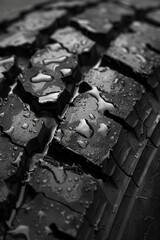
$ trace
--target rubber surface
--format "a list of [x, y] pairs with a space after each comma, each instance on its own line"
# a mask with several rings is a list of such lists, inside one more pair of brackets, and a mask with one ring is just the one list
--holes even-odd
[[131, 0], [111, 1], [100, 1], [96, 0], [72, 1], [41, 1], [38, 6], [36, 1], [22, 7], [18, 4], [16, 15], [6, 18], [1, 22], [0, 49], [0, 201], [0, 240], [42, 240], [46, 239], [51, 240], [126, 240], [130, 239], [139, 240], [158, 240], [160, 236], [159, 230], [160, 222], [159, 206], [160, 196], [159, 186], [160, 128], [160, 23], [159, 18], [160, 4], [159, 0], [149, 1], [135, 1]]

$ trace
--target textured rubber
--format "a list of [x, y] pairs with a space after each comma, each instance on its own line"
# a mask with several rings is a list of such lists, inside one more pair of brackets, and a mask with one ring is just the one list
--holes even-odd
[[138, 0], [104, 1], [93, 0], [81, 1], [53, 1], [42, 3], [38, 7], [33, 6], [24, 12], [18, 14], [1, 23], [0, 50], [0, 240], [45, 240], [120, 240], [159, 239], [160, 216], [159, 212], [160, 190], [159, 192], [160, 126], [160, 23], [159, 19], [160, 5], [159, 0], [149, 1]]

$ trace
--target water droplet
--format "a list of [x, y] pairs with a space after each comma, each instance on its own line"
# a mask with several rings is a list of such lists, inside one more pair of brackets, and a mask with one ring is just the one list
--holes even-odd
[[56, 44], [52, 44], [47, 46], [49, 49], [57, 51], [58, 50], [62, 48], [60, 44], [58, 43], [54, 43]]
[[112, 211], [112, 214], [115, 214], [116, 212], [116, 210], [114, 208]]
[[26, 113], [23, 115], [25, 118], [29, 118], [30, 117], [30, 113], [28, 113], [30, 112]]
[[29, 227], [25, 225], [19, 225], [18, 227], [13, 230], [9, 230], [8, 233], [13, 235], [17, 235], [21, 234], [25, 236], [27, 240], [30, 240], [29, 233]]
[[130, 50], [131, 53], [136, 53], [137, 52], [137, 48], [135, 46], [131, 46], [129, 50]]
[[26, 206], [25, 209], [26, 212], [28, 212], [33, 208], [30, 206]]
[[0, 65], [11, 63], [15, 62], [14, 61], [14, 56], [13, 56], [0, 60]]
[[40, 119], [35, 118], [34, 117], [33, 122], [37, 123], [39, 120]]
[[114, 83], [114, 84], [118, 84], [117, 83], [119, 79], [117, 78], [115, 78]]
[[40, 221], [43, 217], [45, 217], [45, 215], [44, 211], [40, 210], [38, 212], [38, 217]]
[[39, 103], [52, 102], [56, 102], [60, 93], [61, 92], [54, 92], [56, 93], [52, 93], [44, 96], [39, 97]]
[[95, 116], [94, 115], [90, 113], [89, 115], [90, 119], [94, 120], [95, 118]]
[[72, 190], [71, 187], [68, 187], [67, 190], [69, 192], [73, 191]]
[[46, 226], [45, 227], [45, 234], [48, 235], [52, 233], [52, 231], [50, 227]]
[[114, 105], [112, 103], [106, 102], [102, 97], [101, 99], [100, 93], [96, 87], [94, 86], [93, 85], [92, 90], [89, 90], [88, 93], [97, 99], [98, 103], [98, 111], [102, 113], [103, 114], [105, 110], [111, 110], [115, 109]]
[[76, 229], [79, 229], [80, 227], [81, 226], [77, 224], [76, 227]]
[[61, 69], [60, 71], [64, 77], [65, 77], [71, 74], [72, 72], [73, 71], [69, 68], [63, 68], [65, 69]]
[[75, 43], [74, 46], [75, 49], [79, 48], [80, 45], [77, 43]]
[[37, 234], [40, 235], [41, 233], [41, 231], [39, 230], [37, 230]]
[[49, 75], [44, 74], [42, 73], [38, 73], [36, 77], [35, 75], [35, 77], [31, 78], [31, 82], [33, 83], [48, 82], [52, 81], [52, 77]]
[[11, 162], [14, 164], [18, 166], [18, 168], [22, 159], [20, 158], [23, 156], [23, 152], [20, 152], [16, 159], [14, 160], [16, 161]]
[[[24, 104], [24, 111], [30, 111], [30, 106], [28, 104]], [[27, 115], [26, 114], [27, 118], [29, 114], [30, 117], [30, 113], [26, 113]]]
[[86, 27], [89, 31], [94, 32], [96, 32], [96, 28], [95, 30], [92, 26], [90, 26], [89, 22], [90, 24], [89, 20], [85, 19], [78, 19], [78, 23], [83, 26], [85, 26], [85, 29]]
[[73, 179], [77, 182], [79, 180], [78, 177], [76, 177]]
[[144, 145], [144, 143], [139, 143], [139, 147], [143, 147]]
[[43, 179], [43, 181], [42, 181], [44, 184], [47, 183], [48, 180], [47, 179]]
[[82, 41], [81, 39], [81, 43], [83, 46], [87, 44], [88, 40], [87, 42], [87, 39], [83, 39]]
[[21, 128], [26, 129], [30, 126], [26, 123], [24, 123], [21, 127]]
[[53, 63], [59, 63], [65, 61], [67, 58], [67, 56], [61, 56], [57, 58], [55, 58], [49, 59], [51, 58], [45, 59], [43, 61], [46, 66], [47, 65]]
[[4, 112], [2, 112], [1, 114], [0, 112], [0, 117], [4, 117]]
[[87, 140], [83, 141], [84, 140], [78, 140], [77, 143], [80, 148], [85, 149], [89, 143], [88, 142]]
[[65, 210], [60, 213], [62, 214], [60, 215], [65, 216]]
[[58, 189], [58, 192], [61, 192], [62, 190], [62, 188], [60, 186]]
[[62, 136], [62, 132], [61, 129], [58, 129], [56, 133], [55, 139], [58, 141], [61, 141]]
[[101, 123], [99, 129], [98, 128], [98, 133], [99, 133], [104, 137], [106, 137], [108, 133], [108, 127], [103, 123]]
[[81, 119], [80, 122], [80, 123], [76, 129], [75, 128], [76, 132], [77, 132], [83, 135], [84, 137], [89, 138], [92, 136], [93, 132], [90, 128], [85, 119]]
[[128, 49], [125, 47], [121, 47], [121, 49], [124, 53], [128, 53]]
[[15, 108], [14, 104], [12, 104], [14, 103], [10, 104], [10, 107]]
[[14, 126], [11, 126], [8, 130], [4, 131], [4, 132], [8, 134], [12, 134], [14, 130]]
[[10, 90], [8, 94], [8, 95], [12, 95], [13, 93], [13, 91], [17, 85], [17, 82], [14, 83], [10, 86]]
[[53, 208], [54, 206], [53, 202], [52, 204], [51, 202], [50, 207]]
[[136, 54], [136, 56], [142, 63], [146, 63], [146, 59], [141, 55], [140, 54]]

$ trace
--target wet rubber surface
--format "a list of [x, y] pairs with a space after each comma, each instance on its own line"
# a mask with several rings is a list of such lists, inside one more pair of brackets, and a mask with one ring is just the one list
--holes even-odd
[[96, 0], [78, 1], [36, 1], [16, 3], [6, 8], [8, 1], [4, 2], [0, 12], [4, 10], [0, 17], [1, 25], [0, 48], [0, 240], [74, 240], [129, 240], [151, 239], [156, 240], [160, 238], [159, 228], [160, 224], [159, 204], [160, 200], [159, 186], [160, 130], [160, 25], [159, 18], [160, 4], [158, 0], [150, 1], [115, 0], [106, 2]]

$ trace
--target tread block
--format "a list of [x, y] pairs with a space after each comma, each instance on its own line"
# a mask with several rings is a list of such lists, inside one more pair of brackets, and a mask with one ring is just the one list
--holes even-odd
[[113, 27], [113, 24], [121, 22], [122, 18], [125, 16], [132, 16], [134, 12], [130, 9], [123, 7], [120, 6], [120, 5], [112, 3], [103, 3], [101, 4], [100, 4], [95, 7], [88, 9], [81, 14], [78, 15], [72, 18], [71, 20], [76, 23], [81, 27], [88, 31], [89, 32], [95, 34], [105, 34], [109, 32]]
[[[107, 176], [112, 177], [113, 174], [117, 166], [115, 162], [115, 161], [111, 155], [108, 159], [107, 157], [107, 161], [106, 159], [102, 164], [102, 170]], [[114, 179], [113, 180], [114, 182]]]
[[[41, 66], [37, 67], [33, 67], [23, 72], [18, 78], [18, 82], [20, 82], [23, 87], [25, 91], [30, 93], [34, 96], [32, 97], [37, 97], [39, 98], [48, 94], [53, 93], [59, 93], [63, 91], [65, 87], [61, 79], [61, 75], [57, 72], [56, 71], [54, 72], [44, 67], [39, 67]], [[55, 99], [56, 101], [56, 97], [57, 97], [56, 95]]]
[[124, 171], [128, 173], [129, 175], [133, 175], [132, 174], [138, 161], [138, 158], [141, 152], [142, 151], [140, 151], [136, 153], [134, 150], [135, 149], [130, 149], [128, 152], [127, 157], [126, 155], [126, 159], [125, 157], [124, 160], [121, 167], [122, 167]]
[[[115, 218], [114, 216], [117, 212], [117, 210], [122, 212], [122, 208], [119, 208], [119, 204], [124, 196], [125, 196], [122, 203], [124, 204], [124, 199], [125, 201], [126, 197], [131, 196], [135, 193], [129, 193], [129, 195], [124, 195], [125, 192], [127, 188], [129, 181], [128, 181], [127, 177], [123, 177], [123, 176], [122, 172], [119, 172], [121, 170], [117, 168], [118, 171], [117, 178], [118, 181], [121, 182], [120, 186], [121, 187], [117, 189], [121, 192], [119, 194], [118, 190], [116, 195], [116, 193], [113, 189], [109, 187], [109, 183], [106, 189], [106, 195], [107, 199], [110, 199], [110, 203], [113, 204], [112, 207], [108, 204], [100, 221], [99, 225], [99, 229], [96, 235], [98, 239], [104, 239], [104, 236], [109, 238], [110, 234], [111, 227], [115, 227], [115, 222], [117, 221], [117, 217], [119, 217], [119, 215]], [[157, 150], [149, 140], [146, 146], [145, 144], [145, 148], [142, 148], [139, 157], [137, 154], [137, 162], [139, 158], [140, 159], [138, 165], [139, 165], [133, 175], [136, 183], [141, 186], [143, 183], [141, 179], [145, 176], [146, 172], [145, 167], [147, 161], [147, 165], [152, 160], [155, 155], [157, 151]], [[133, 182], [129, 182], [132, 184], [129, 184], [135, 188], [133, 189], [137, 189], [137, 188]], [[132, 159], [128, 154], [130, 161], [129, 166], [131, 166], [133, 157]], [[125, 209], [126, 207], [128, 212], [129, 203], [125, 205]], [[131, 151], [132, 157], [135, 154]], [[124, 182], [124, 185], [122, 185], [121, 186], [122, 182]], [[134, 165], [133, 170], [136, 169]], [[117, 234], [118, 229], [115, 233]], [[126, 211], [123, 211], [123, 215], [124, 213]], [[155, 175], [153, 176], [157, 176], [157, 174]], [[126, 216], [125, 214], [123, 217]], [[113, 220], [115, 219], [116, 221]]]
[[[110, 239], [117, 239], [123, 235], [122, 239], [135, 239], [138, 232], [138, 237], [149, 237], [152, 239], [159, 237], [159, 229], [154, 227], [159, 223], [159, 219], [158, 221], [159, 216], [157, 210], [159, 203], [159, 192], [158, 188], [159, 184], [159, 152], [149, 141], [145, 148], [148, 148], [151, 150], [146, 153], [147, 157], [140, 158], [136, 169], [135, 170], [134, 175], [135, 177], [137, 172], [137, 177], [136, 182], [139, 181], [139, 188], [137, 188], [133, 182], [130, 183], [122, 202], [121, 207], [118, 212], [117, 218], [116, 218], [110, 235]], [[154, 149], [156, 149], [156, 154], [155, 156]], [[145, 149], [143, 150], [145, 153]]]
[[158, 9], [151, 11], [147, 14], [147, 18], [153, 22], [159, 24], [160, 24], [160, 10]]
[[52, 3], [50, 3], [46, 5], [42, 8], [47, 9], [48, 9], [48, 10], [57, 8], [60, 9], [58, 8], [62, 9], [61, 8], [63, 9], [64, 8], [68, 10], [75, 9], [75, 8], [77, 9], [81, 9], [81, 8], [86, 6], [88, 3], [89, 2], [96, 1], [98, 0], [86, 1], [70, 0], [69, 2], [63, 1], [59, 1]]
[[14, 55], [12, 55], [12, 56], [0, 58], [0, 95], [2, 98], [7, 96], [9, 91], [9, 85], [13, 84], [15, 75], [18, 75], [18, 71], [16, 69], [16, 59]]
[[[152, 73], [149, 77], [148, 76], [147, 83], [151, 86], [149, 87], [156, 88], [158, 86], [159, 82], [156, 76], [154, 76], [156, 75]], [[154, 73], [156, 71], [155, 69]]]
[[152, 89], [153, 95], [151, 99], [151, 103], [154, 110], [154, 111], [158, 113], [159, 112], [160, 96], [159, 91], [160, 93], [160, 68], [158, 68], [160, 67], [156, 68], [154, 72], [151, 74], [149, 76], [147, 80], [147, 81], [149, 85]]
[[95, 4], [98, 3], [98, 0], [81, 0], [83, 1], [73, 0], [67, 1], [67, 2], [63, 0], [64, 1], [59, 1], [52, 3], [50, 3], [44, 6], [44, 9], [50, 9], [48, 10], [58, 8], [62, 9], [61, 8], [63, 9], [64, 8], [68, 10], [76, 9], [77, 10], [82, 10], [80, 9], [86, 7], [91, 4]]
[[[89, 207], [93, 200], [94, 192], [100, 187], [98, 181], [89, 175], [83, 173], [79, 174], [74, 171], [74, 169], [68, 170], [64, 167], [58, 165], [51, 157], [49, 162], [39, 154], [34, 155], [32, 161], [36, 162], [40, 161], [40, 167], [36, 168], [32, 175], [32, 177], [29, 183], [35, 190], [38, 193], [44, 193], [47, 198], [53, 199], [59, 202], [62, 202], [70, 207], [75, 211], [80, 212], [78, 213], [84, 214]], [[77, 171], [78, 173], [78, 168]]]
[[90, 206], [86, 213], [86, 216], [90, 223], [91, 224], [93, 225], [94, 230], [98, 230], [98, 228], [97, 227], [99, 222], [108, 203], [108, 202], [104, 193], [100, 187], [99, 189], [96, 189], [98, 190], [94, 192], [94, 195], [93, 202]]
[[109, 203], [106, 206], [104, 210], [100, 220], [98, 224], [98, 230], [96, 235], [97, 239], [103, 239], [107, 237], [108, 237], [110, 231], [112, 226], [121, 202], [127, 187], [130, 181], [130, 177], [127, 177], [125, 173], [123, 172], [118, 168], [116, 168], [116, 170], [114, 174], [114, 177], [116, 177], [116, 183], [117, 189], [115, 189], [108, 183], [104, 183], [103, 190]]
[[112, 156], [110, 156], [109, 159], [113, 156], [116, 165], [129, 176], [133, 171], [134, 167], [135, 167], [139, 157], [141, 153], [143, 148], [142, 148], [145, 144], [145, 142], [141, 143], [140, 144], [136, 137], [130, 133], [124, 132], [124, 130], [122, 129], [118, 140], [114, 147], [113, 146]]
[[160, 101], [160, 83], [155, 89], [155, 91], [154, 91], [158, 100], [159, 103]]
[[[35, 114], [31, 111], [28, 105], [23, 103], [17, 96], [13, 94], [14, 95], [9, 95], [8, 99], [2, 102], [2, 105], [0, 109], [0, 115], [1, 113], [0, 121], [0, 125], [3, 129], [3, 132], [8, 135], [11, 139], [13, 143], [20, 145], [20, 146], [29, 148], [28, 151], [35, 151], [37, 150], [42, 151], [43, 148], [45, 143], [43, 142], [46, 140], [45, 135], [46, 133], [47, 135], [47, 130], [45, 131], [42, 120], [37, 118]], [[42, 131], [44, 134], [42, 135], [41, 136]], [[36, 145], [33, 143], [36, 142]], [[28, 143], [31, 142], [31, 144]]]
[[152, 74], [151, 73], [147, 79], [148, 84], [154, 89], [155, 88], [157, 88], [160, 83], [160, 68], [158, 68], [160, 67], [156, 68]]
[[150, 137], [152, 134], [160, 119], [160, 115], [156, 113], [152, 110], [150, 114], [146, 120], [145, 120], [144, 124], [147, 128], [147, 137]]
[[[0, 61], [0, 116], [0, 240], [3, 233], [6, 240], [20, 239], [59, 240], [69, 239], [86, 240], [99, 240], [119, 238], [122, 233], [124, 224], [132, 199], [127, 202], [128, 193], [138, 194], [141, 187], [145, 186], [142, 197], [152, 197], [151, 190], [156, 190], [152, 184], [153, 178], [157, 178], [156, 171], [145, 184], [145, 175], [149, 173], [148, 167], [156, 169], [160, 165], [151, 162], [156, 155], [160, 144], [160, 116], [159, 112], [160, 94], [160, 68], [158, 68], [160, 61], [160, 29], [159, 10], [160, 4], [159, 0], [115, 0], [111, 2], [100, 2], [96, 0], [56, 1], [45, 3], [18, 15], [14, 15], [18, 18], [10, 21], [14, 14], [7, 17], [9, 21], [2, 23], [0, 42], [1, 57]], [[21, 190], [25, 181], [25, 188], [24, 196]], [[127, 231], [125, 237], [131, 234]], [[133, 19], [141, 19], [139, 22]], [[92, 65], [96, 66], [89, 70]]]
[[158, 51], [160, 51], [160, 45], [159, 41], [160, 33], [160, 28], [156, 27], [155, 27], [152, 25], [136, 21], [131, 24], [130, 29], [132, 29], [132, 30], [140, 35], [142, 39], [142, 41], [146, 43], [147, 44], [148, 44], [154, 49]]
[[139, 108], [140, 106], [138, 101], [137, 104], [136, 103], [135, 108], [139, 117], [142, 122], [143, 122], [147, 119], [149, 115], [152, 110], [152, 106], [150, 102], [147, 102], [144, 108], [142, 109]]
[[67, 13], [65, 10], [52, 9], [52, 10], [45, 11], [45, 10], [34, 11], [30, 13], [29, 13], [21, 20], [11, 24], [8, 28], [8, 31], [11, 32], [18, 32], [20, 29], [22, 32], [26, 32], [37, 33], [40, 31], [50, 27], [50, 26], [54, 24], [56, 25], [58, 19], [63, 19], [64, 17]]
[[[50, 38], [60, 43], [70, 52], [74, 54], [77, 54], [82, 57], [79, 59], [81, 60], [81, 64], [86, 65], [87, 63], [87, 65], [95, 63], [98, 61], [99, 56], [95, 42], [91, 40], [87, 37], [83, 35], [80, 31], [78, 31], [72, 27], [65, 27], [65, 28], [58, 30], [52, 35], [51, 36]], [[83, 60], [82, 58], [83, 55]]]
[[82, 224], [79, 231], [78, 232], [77, 240], [81, 240], [82, 239], [86, 240], [90, 240], [94, 239], [95, 234], [94, 233], [94, 228], [91, 227], [89, 222], [87, 221], [85, 221], [84, 224]]
[[123, 4], [131, 7], [132, 6], [138, 10], [146, 10], [150, 8], [152, 9], [153, 8], [160, 6], [160, 4], [158, 0], [152, 0], [154, 1], [146, 0], [140, 0], [142, 1], [136, 0], [120, 0], [120, 4], [121, 3]]
[[113, 104], [114, 108], [113, 109], [109, 109], [109, 112], [125, 120], [127, 117], [131, 112], [137, 100], [140, 100], [142, 95], [142, 90], [143, 90], [142, 86], [138, 83], [133, 80], [135, 79], [130, 78], [118, 73], [118, 72], [108, 68], [102, 67], [101, 68], [95, 69], [91, 69], [87, 74], [84, 79], [84, 82], [86, 82], [91, 86], [93, 86], [97, 88], [97, 89], [101, 91], [101, 96], [104, 100], [109, 102]]
[[120, 190], [119, 191], [123, 192], [123, 188], [125, 188], [127, 182], [129, 177], [124, 173], [126, 172], [124, 172], [118, 167], [117, 167], [114, 172], [112, 176], [113, 180], [114, 179], [116, 187]]
[[155, 68], [159, 66], [160, 56], [160, 55], [154, 52], [148, 48], [146, 43], [143, 39], [140, 34], [136, 33], [128, 33], [126, 34], [120, 34], [115, 41], [112, 42], [111, 45], [106, 52], [105, 52], [103, 57], [105, 62], [112, 61], [114, 65], [115, 64], [120, 67], [122, 65], [126, 72], [134, 73], [135, 75], [139, 74], [143, 77], [145, 75], [149, 75]]
[[159, 138], [160, 134], [160, 121], [157, 125], [157, 126], [154, 131], [150, 138], [151, 138], [151, 140], [154, 144], [155, 146], [159, 147], [160, 145], [160, 136]]
[[149, 101], [148, 94], [146, 91], [143, 95], [144, 96], [140, 99], [141, 100], [137, 102], [136, 107], [137, 110], [143, 110], [141, 109], [145, 108]]
[[3, 82], [5, 78], [4, 73], [8, 72], [15, 64], [15, 57], [13, 54], [12, 56], [4, 58], [0, 58], [0, 83], [1, 83]]
[[136, 135], [141, 143], [142, 142], [145, 140], [147, 132], [147, 130], [142, 121], [141, 123], [140, 120], [135, 127], [134, 129], [136, 133]]
[[3, 33], [0, 37], [0, 48], [15, 47], [20, 47], [25, 45], [29, 45], [34, 43], [36, 39], [36, 35], [35, 32], [28, 32], [18, 31], [16, 32], [12, 32], [4, 34]]
[[[153, 145], [151, 141], [149, 140], [147, 143], [146, 148], [145, 146], [143, 153], [142, 151], [142, 155], [141, 155], [138, 163], [138, 167], [137, 169], [133, 175], [135, 181], [139, 186], [143, 183], [141, 183], [141, 179], [143, 178], [143, 173], [144, 175], [147, 167], [146, 166], [146, 161], [149, 165], [149, 163], [154, 157], [157, 151], [157, 148]], [[153, 136], [156, 136], [156, 130], [155, 132], [154, 134], [153, 132]], [[157, 127], [156, 129], [158, 128], [158, 124]], [[152, 137], [151, 138], [152, 140]]]
[[[0, 209], [2, 219], [4, 216], [8, 211], [8, 206], [6, 209], [5, 202], [8, 201], [7, 205], [10, 202], [8, 198], [11, 195], [15, 195], [15, 194], [12, 188], [9, 188], [5, 181], [14, 175], [15, 175], [17, 170], [20, 166], [23, 156], [24, 149], [10, 142], [10, 141], [1, 131], [0, 134]], [[10, 203], [11, 205], [14, 203]]]
[[[119, 208], [119, 206], [123, 197], [127, 187], [131, 179], [131, 178], [126, 175], [117, 165], [112, 175], [112, 177], [114, 180], [114, 187], [112, 182], [104, 182], [102, 186], [103, 193], [104, 193], [107, 200], [107, 202], [103, 201], [104, 196], [100, 193], [98, 194], [97, 199], [95, 197], [95, 205], [92, 206], [88, 209], [87, 214], [91, 223], [96, 232], [96, 239], [102, 239], [107, 236], [112, 226], [114, 219]], [[99, 212], [96, 213], [100, 216], [96, 222], [92, 216], [92, 212], [93, 210], [93, 214], [101, 203], [101, 207], [99, 208]], [[87, 224], [87, 222], [82, 223], [82, 227], [85, 227], [85, 223]], [[106, 164], [106, 168], [107, 170], [107, 166]], [[85, 238], [88, 239], [90, 238]]]
[[133, 128], [138, 124], [139, 120], [138, 113], [137, 115], [136, 111], [132, 111], [128, 116], [126, 120], [127, 125], [128, 124]]
[[[29, 181], [29, 185], [37, 192], [36, 196], [43, 194], [45, 200], [49, 200], [51, 205], [45, 204], [47, 211], [50, 206], [53, 210], [56, 206], [57, 209], [63, 207], [64, 209], [60, 211], [61, 215], [65, 218], [64, 221], [67, 225], [71, 221], [77, 222], [71, 225], [73, 226], [75, 224], [74, 229], [76, 230], [66, 233], [81, 240], [80, 236], [82, 231], [85, 236], [87, 236], [86, 231], [84, 233], [84, 223], [88, 224], [85, 222], [88, 218], [87, 222], [94, 225], [93, 229], [88, 228], [87, 231], [89, 231], [89, 236], [92, 235], [94, 229], [98, 223], [103, 213], [103, 211], [107, 203], [107, 200], [105, 195], [101, 188], [101, 181], [98, 181], [89, 175], [82, 173], [78, 173], [78, 169], [70, 169], [68, 170], [61, 166], [53, 159], [46, 157], [40, 154], [35, 154], [32, 159], [32, 164], [36, 164], [32, 173], [31, 177]], [[57, 228], [61, 228], [61, 231], [64, 232], [66, 231], [61, 227], [62, 219], [56, 222]], [[65, 215], [67, 211], [69, 211], [69, 215], [66, 220]], [[54, 217], [53, 218], [50, 216], [49, 220], [55, 222]], [[73, 218], [69, 217], [73, 214], [77, 216]], [[59, 219], [59, 215], [58, 210], [56, 217]], [[41, 209], [45, 212], [45, 208]], [[28, 223], [24, 225], [30, 226]], [[33, 198], [32, 204], [35, 200]], [[46, 216], [48, 220], [48, 213]], [[51, 225], [49, 225], [52, 231]], [[26, 219], [24, 217], [24, 222]], [[44, 231], [42, 228], [42, 232]]]
[[[100, 165], [103, 161], [105, 157], [109, 152], [117, 141], [121, 127], [120, 125], [111, 119], [106, 117], [102, 113], [108, 106], [107, 102], [101, 99], [99, 101], [94, 97], [88, 93], [83, 93], [85, 94], [81, 94], [74, 99], [73, 106], [70, 106], [66, 113], [65, 118], [65, 122], [60, 124], [58, 132], [58, 139], [55, 134], [55, 137], [62, 145], [75, 151], [83, 156], [96, 165]], [[96, 108], [98, 104], [98, 109]]]
[[[63, 53], [64, 52], [60, 47], [60, 52], [54, 51], [53, 48], [57, 50], [57, 44], [54, 44], [52, 49], [50, 47], [48, 52], [43, 50], [36, 54], [32, 59], [33, 64], [34, 66], [29, 69], [22, 72], [18, 78], [18, 84], [17, 91], [23, 100], [31, 105], [37, 111], [52, 111], [52, 115], [57, 116], [62, 113], [66, 105], [70, 100], [74, 92], [75, 85], [81, 78], [81, 74], [79, 74], [78, 63], [77, 59], [73, 56], [64, 56]], [[45, 65], [41, 64], [45, 61], [48, 61], [49, 64]], [[76, 78], [77, 74], [78, 76], [77, 80]], [[53, 55], [55, 56], [53, 59]], [[58, 55], [57, 57], [54, 55]]]
[[38, 238], [39, 240], [48, 239], [48, 235], [51, 234], [53, 240], [59, 239], [58, 235], [59, 236], [64, 236], [65, 238], [70, 237], [76, 237], [81, 220], [81, 215], [73, 211], [62, 204], [58, 203], [53, 200], [46, 198], [41, 194], [39, 194], [31, 201], [23, 204], [13, 222], [13, 227], [8, 232], [8, 236], [15, 237], [20, 235], [24, 238], [31, 239]]
[[40, 31], [50, 28], [53, 26], [56, 28], [57, 26], [58, 20], [62, 19], [60, 20], [62, 21], [66, 16], [67, 12], [64, 10], [59, 10], [53, 9], [55, 10], [45, 11], [42, 10], [38, 11], [32, 12], [26, 15], [23, 19], [12, 23], [7, 29], [8, 32], [6, 34], [2, 34], [0, 38], [0, 48], [13, 47], [21, 47], [21, 46], [33, 44], [35, 42], [39, 32]]
[[[123, 163], [129, 152], [132, 146], [130, 142], [129, 135], [129, 134], [122, 129], [120, 133], [120, 134], [119, 138], [117, 142], [113, 148], [113, 149], [112, 153], [115, 160], [120, 166], [124, 164]], [[133, 139], [134, 140], [132, 137], [132, 143], [134, 142]]]
[[77, 56], [68, 52], [63, 48], [61, 46], [59, 43], [55, 43], [57, 44], [52, 44], [48, 45], [43, 49], [39, 50], [32, 56], [31, 61], [32, 66], [37, 67], [44, 67], [50, 70], [52, 70], [53, 74], [55, 75], [54, 78], [62, 78], [66, 81], [76, 83], [80, 81], [81, 79], [81, 74], [79, 69], [79, 65]]

